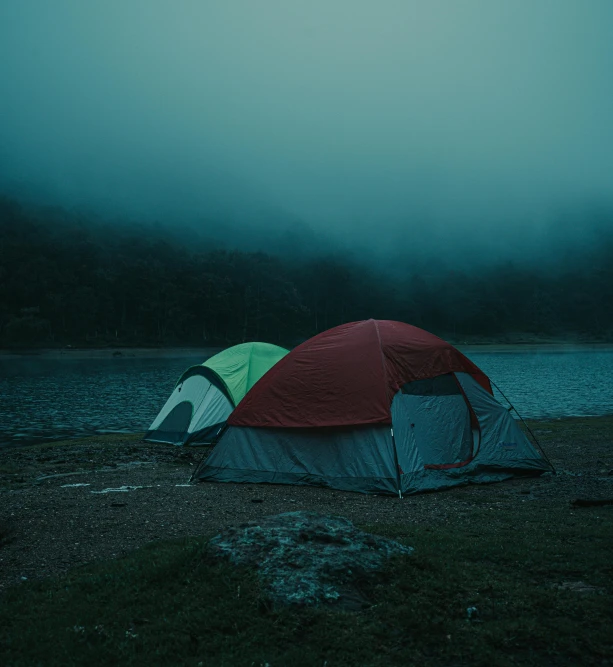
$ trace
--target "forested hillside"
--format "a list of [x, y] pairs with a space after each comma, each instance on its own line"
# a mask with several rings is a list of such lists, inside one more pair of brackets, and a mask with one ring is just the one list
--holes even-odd
[[372, 317], [403, 320], [455, 341], [479, 339], [503, 340], [512, 334], [613, 340], [613, 237], [604, 235], [598, 245], [580, 250], [574, 249], [539, 267], [505, 261], [468, 272], [424, 261], [418, 267], [410, 263], [392, 276], [386, 269], [321, 249], [319, 256], [294, 256], [288, 251], [279, 256], [186, 244], [163, 233], [158, 227], [101, 223], [51, 211], [28, 212], [17, 203], [5, 198], [0, 201], [0, 346], [108, 345], [200, 345], [229, 344], [247, 340], [261, 340], [291, 345], [339, 323]]

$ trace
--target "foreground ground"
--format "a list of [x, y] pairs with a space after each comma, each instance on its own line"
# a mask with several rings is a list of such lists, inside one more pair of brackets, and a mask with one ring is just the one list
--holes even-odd
[[[186, 484], [202, 452], [147, 445], [134, 438], [105, 437], [0, 452], [0, 660], [0, 664], [91, 664], [316, 665], [613, 664], [613, 505], [577, 506], [572, 500], [613, 500], [613, 417], [535, 422], [531, 424], [560, 474], [487, 486], [473, 486], [403, 499], [345, 493], [315, 488], [248, 485]], [[364, 581], [364, 596], [371, 604], [361, 612], [293, 611], [269, 608], [252, 574], [209, 562], [203, 551], [207, 538], [226, 525], [298, 508], [341, 515], [368, 529], [416, 547], [413, 557], [394, 563], [378, 581]], [[468, 621], [467, 607], [477, 607], [477, 620]]]

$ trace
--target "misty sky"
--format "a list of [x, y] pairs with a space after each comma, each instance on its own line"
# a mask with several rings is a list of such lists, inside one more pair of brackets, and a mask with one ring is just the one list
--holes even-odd
[[567, 207], [613, 202], [613, 0], [186, 0], [0, 0], [0, 189], [72, 206], [90, 206], [112, 214], [172, 220], [215, 216], [220, 211], [248, 220], [278, 217], [357, 237], [368, 243], [385, 244], [385, 239], [446, 238], [449, 233], [497, 239], [541, 226]]

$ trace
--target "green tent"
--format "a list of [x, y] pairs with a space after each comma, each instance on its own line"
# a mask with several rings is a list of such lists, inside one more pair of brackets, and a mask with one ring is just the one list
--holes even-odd
[[288, 350], [268, 343], [255, 342], [241, 344], [228, 348], [207, 360], [201, 365], [214, 371], [223, 383], [234, 405], [237, 406], [244, 396], [263, 375], [282, 358], [287, 354]]
[[268, 343], [254, 342], [230, 347], [207, 360], [202, 364], [190, 367], [182, 375], [166, 403], [150, 427], [145, 437], [146, 441], [171, 443], [179, 445], [214, 442], [232, 411], [262, 376], [289, 352], [285, 349]]

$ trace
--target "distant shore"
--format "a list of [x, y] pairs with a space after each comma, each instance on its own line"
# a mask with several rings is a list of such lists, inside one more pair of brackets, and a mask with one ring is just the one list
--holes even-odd
[[205, 359], [224, 349], [223, 347], [178, 347], [148, 348], [109, 347], [105, 348], [43, 348], [21, 349], [0, 349], [0, 359], [7, 359], [19, 357], [54, 359], [101, 359], [150, 358], [201, 358]]
[[560, 342], [556, 343], [552, 342], [532, 343], [470, 343], [466, 344], [458, 343], [454, 344], [459, 350], [466, 353], [483, 352], [567, 352], [591, 350], [598, 351], [604, 351], [613, 350], [613, 342], [604, 343], [588, 342]]
[[[200, 347], [119, 347], [89, 348], [72, 347], [60, 348], [24, 348], [0, 349], [0, 360], [23, 357], [28, 358], [34, 357], [48, 359], [103, 359], [152, 358], [207, 358], [226, 348], [222, 346]], [[503, 353], [526, 352], [566, 352], [591, 350], [600, 351], [613, 350], [613, 342], [577, 342], [573, 341], [543, 342], [532, 342], [459, 342], [453, 343], [458, 349], [467, 354], [482, 352], [486, 353], [497, 352]]]

